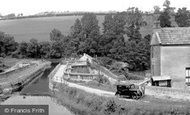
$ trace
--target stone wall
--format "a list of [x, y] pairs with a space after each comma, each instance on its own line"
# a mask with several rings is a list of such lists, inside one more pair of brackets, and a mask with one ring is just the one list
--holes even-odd
[[172, 80], [172, 87], [181, 88], [186, 87], [185, 82], [185, 76], [186, 78], [185, 71], [186, 67], [190, 67], [190, 46], [162, 46], [161, 49], [161, 75], [167, 75], [171, 76]]
[[152, 46], [151, 49], [151, 74], [154, 76], [160, 76], [160, 54], [161, 56], [160, 46]]

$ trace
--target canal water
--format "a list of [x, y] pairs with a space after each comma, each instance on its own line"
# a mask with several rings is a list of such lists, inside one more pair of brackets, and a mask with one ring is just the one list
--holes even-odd
[[27, 105], [49, 105], [49, 115], [73, 115], [73, 113], [72, 113], [63, 106], [58, 104], [56, 99], [50, 96], [47, 95], [50, 94], [48, 79], [48, 76], [53, 69], [54, 69], [57, 64], [53, 63], [51, 68], [44, 71], [43, 75], [40, 77], [36, 79], [21, 90], [21, 92], [17, 94], [17, 93], [12, 95], [12, 96], [0, 104], [5, 105], [10, 104]]

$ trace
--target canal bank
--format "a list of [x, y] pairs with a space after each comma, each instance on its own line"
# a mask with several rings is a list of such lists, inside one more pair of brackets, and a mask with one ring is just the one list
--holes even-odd
[[11, 97], [7, 99], [2, 102], [0, 102], [0, 105], [15, 105], [13, 104], [22, 105], [48, 105], [49, 107], [49, 115], [73, 115], [73, 112], [70, 112], [70, 110], [60, 104], [59, 100], [58, 100], [54, 97], [52, 97], [52, 94], [49, 89], [49, 81], [48, 76], [52, 71], [58, 63], [51, 63], [51, 68], [46, 69], [43, 73], [43, 75], [40, 75], [38, 76], [29, 83], [25, 85], [23, 89], [21, 91], [17, 92], [14, 93], [10, 95]]
[[39, 60], [40, 61], [33, 61], [27, 66], [23, 67], [7, 72], [4, 73], [0, 75], [1, 79], [0, 80], [0, 96], [8, 95], [16, 91], [18, 91], [20, 90], [26, 85], [32, 81], [36, 78], [42, 75], [43, 73], [46, 69], [51, 67], [51, 62], [47, 61], [43, 61]]

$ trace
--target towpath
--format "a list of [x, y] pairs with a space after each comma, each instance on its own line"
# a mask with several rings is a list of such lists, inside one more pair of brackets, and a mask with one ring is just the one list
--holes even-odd
[[[54, 81], [60, 83], [62, 83], [66, 84], [70, 87], [72, 87], [80, 89], [85, 91], [91, 93], [101, 96], [113, 97], [115, 96], [115, 92], [107, 91], [93, 88], [85, 86], [80, 85], [75, 83], [68, 82], [63, 79], [63, 73], [66, 68], [66, 65], [60, 65], [60, 66], [55, 74], [52, 79]], [[188, 101], [190, 100], [189, 98], [185, 98], [185, 99], [181, 97], [175, 96], [177, 97], [171, 96], [173, 95], [169, 96], [158, 94], [153, 93], [154, 91], [152, 92], [148, 86], [145, 90], [146, 98], [141, 100], [138, 100], [139, 101], [148, 102], [148, 104], [151, 100], [155, 101], [153, 100], [163, 100], [161, 101], [165, 100], [176, 101], [182, 100], [181, 101], [183, 100]], [[123, 99], [121, 100], [130, 101], [137, 101], [137, 100], [127, 99]], [[151, 98], [150, 100], [148, 99]]]
[[[72, 87], [80, 89], [85, 91], [91, 93], [101, 96], [114, 97], [115, 95], [115, 93], [114, 92], [106, 91], [102, 90], [89, 87], [80, 85], [78, 84], [73, 83], [69, 82], [66, 81], [62, 79], [63, 73], [66, 67], [66, 65], [60, 65], [60, 66], [57, 71], [55, 75], [53, 76], [52, 80], [55, 82], [67, 84], [69, 87]], [[131, 101], [135, 101], [137, 100], [127, 99], [123, 99], [122, 100]]]

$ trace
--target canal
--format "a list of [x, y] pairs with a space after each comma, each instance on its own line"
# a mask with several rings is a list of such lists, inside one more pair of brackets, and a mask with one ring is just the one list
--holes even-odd
[[45, 70], [42, 76], [40, 76], [36, 79], [35, 79], [21, 90], [21, 91], [14, 94], [12, 94], [12, 96], [6, 100], [4, 102], [0, 103], [0, 105], [5, 105], [9, 104], [16, 105], [14, 104], [21, 105], [49, 105], [49, 115], [73, 115], [73, 113], [72, 113], [63, 106], [58, 103], [56, 99], [50, 96], [51, 91], [49, 89], [49, 85], [48, 76], [53, 69], [54, 69], [57, 64], [53, 63], [52, 62], [51, 68]]

